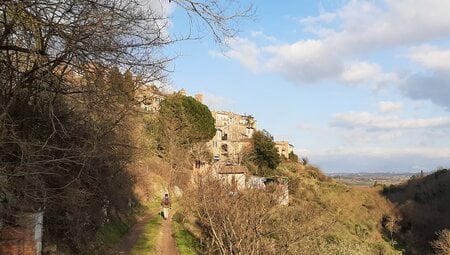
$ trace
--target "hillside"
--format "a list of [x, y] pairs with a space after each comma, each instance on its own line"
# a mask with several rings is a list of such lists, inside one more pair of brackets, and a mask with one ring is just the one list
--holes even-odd
[[384, 218], [395, 214], [395, 210], [390, 203], [380, 196], [376, 190], [371, 188], [365, 188], [351, 187], [336, 181], [326, 176], [316, 167], [290, 163], [283, 165], [279, 168], [280, 173], [290, 177], [291, 181], [292, 206], [298, 208], [300, 213], [304, 213], [304, 208], [315, 208], [316, 211], [306, 223], [316, 225], [315, 237], [314, 241], [319, 248], [317, 253], [324, 254], [400, 254], [390, 245], [394, 241], [388, 237], [382, 223]]
[[264, 190], [246, 190], [236, 194], [230, 192], [227, 186], [212, 180], [205, 180], [198, 189], [189, 194], [185, 201], [185, 218], [191, 218], [191, 223], [196, 221], [198, 237], [204, 245], [202, 253], [207, 254], [362, 254], [402, 254], [391, 245], [395, 243], [388, 234], [382, 222], [395, 214], [395, 209], [392, 204], [380, 195], [376, 189], [353, 188], [344, 184], [337, 182], [326, 176], [318, 169], [312, 166], [304, 166], [298, 163], [284, 162], [277, 169], [275, 174], [289, 177], [290, 202], [289, 206], [278, 206], [271, 186]]
[[383, 194], [399, 208], [402, 218], [401, 218], [395, 235], [403, 244], [408, 254], [430, 254], [432, 251], [432, 246], [430, 242], [437, 239], [437, 233], [446, 229], [450, 229], [450, 171], [444, 169], [423, 177], [418, 176], [410, 179], [408, 182], [398, 185], [388, 187], [383, 190]]

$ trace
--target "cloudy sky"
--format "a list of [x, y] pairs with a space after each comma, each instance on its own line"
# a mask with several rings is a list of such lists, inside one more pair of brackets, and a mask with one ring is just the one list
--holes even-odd
[[[305, 0], [261, 1], [253, 0], [257, 11], [255, 20], [242, 23], [240, 35], [229, 41], [230, 48], [222, 50], [207, 37], [201, 40], [179, 43], [170, 48], [169, 54], [180, 56], [173, 62], [171, 80], [175, 89], [185, 88], [190, 94], [203, 93], [207, 104], [213, 109], [254, 115], [258, 122], [258, 128], [264, 128], [274, 135], [277, 140], [288, 140], [295, 145], [296, 151], [301, 157], [307, 157], [326, 172], [377, 171], [418, 171], [450, 166], [450, 0], [387, 0], [383, 1]], [[177, 8], [172, 10], [171, 33], [178, 33], [186, 29], [186, 20]]]

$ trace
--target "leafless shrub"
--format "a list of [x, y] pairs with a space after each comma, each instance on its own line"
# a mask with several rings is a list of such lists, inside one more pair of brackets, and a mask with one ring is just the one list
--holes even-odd
[[262, 191], [248, 191], [240, 193], [233, 192], [231, 188], [218, 181], [210, 180], [204, 180], [198, 188], [195, 200], [197, 206], [194, 207], [199, 224], [203, 232], [206, 254], [273, 254], [269, 225], [270, 212], [274, 205], [271, 200], [270, 196]]
[[324, 210], [319, 204], [303, 203], [292, 206], [279, 206], [270, 191], [262, 190], [247, 190], [237, 193], [231, 188], [219, 181], [209, 180], [204, 180], [196, 192], [195, 201], [190, 201], [190, 208], [195, 212], [199, 225], [203, 232], [202, 236], [205, 244], [204, 254], [321, 254], [321, 245], [324, 236], [333, 225], [337, 216], [333, 212]]

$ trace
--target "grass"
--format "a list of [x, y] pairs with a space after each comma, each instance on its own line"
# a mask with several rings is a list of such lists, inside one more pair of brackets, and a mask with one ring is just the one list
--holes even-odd
[[160, 227], [162, 223], [162, 218], [157, 215], [155, 215], [149, 222], [145, 224], [144, 231], [134, 248], [132, 250], [131, 254], [134, 255], [143, 255], [154, 254], [156, 250], [156, 245], [157, 241], [156, 240], [159, 233]]
[[[162, 219], [159, 215], [155, 213], [153, 217], [145, 224], [143, 232], [136, 244], [133, 248], [131, 252], [132, 255], [144, 255], [155, 254], [156, 250], [157, 243], [157, 239], [160, 229], [162, 223]], [[159, 212], [159, 198], [155, 197], [145, 206], [145, 211], [155, 212]]]
[[196, 255], [200, 254], [197, 251], [200, 245], [199, 241], [187, 230], [183, 228], [181, 224], [174, 221], [173, 222], [173, 226], [175, 233], [175, 239], [178, 250], [180, 254], [181, 255]]
[[119, 239], [129, 230], [130, 226], [134, 223], [135, 219], [128, 219], [124, 221], [119, 216], [115, 215], [114, 215], [110, 220], [100, 231], [98, 238], [101, 242], [102, 244], [106, 246], [110, 246], [118, 242]]

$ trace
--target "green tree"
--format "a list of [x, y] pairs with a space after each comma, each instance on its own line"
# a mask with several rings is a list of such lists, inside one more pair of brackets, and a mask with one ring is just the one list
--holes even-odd
[[158, 154], [170, 165], [170, 171], [167, 177], [170, 184], [174, 183], [179, 184], [179, 180], [186, 180], [189, 178], [183, 178], [183, 174], [185, 169], [190, 167], [192, 159], [196, 159], [207, 150], [202, 145], [213, 137], [216, 131], [214, 123], [214, 119], [208, 107], [202, 104], [191, 97], [187, 97], [179, 94], [175, 94], [168, 97], [161, 102], [158, 116], [152, 124], [155, 126], [157, 142]]
[[252, 145], [251, 150], [248, 154], [247, 159], [258, 167], [258, 174], [266, 175], [271, 173], [274, 168], [275, 170], [281, 161], [281, 160], [274, 143], [272, 139], [265, 134], [265, 132], [259, 131], [255, 131], [252, 138]]
[[292, 150], [289, 154], [289, 161], [295, 162], [299, 162], [299, 158], [297, 154], [295, 154]]
[[216, 131], [214, 123], [214, 119], [208, 107], [193, 98], [177, 94], [168, 97], [161, 102], [158, 122], [159, 120], [162, 135], [164, 136], [165, 131], [175, 132], [178, 137], [179, 141], [177, 145], [185, 147], [196, 143], [208, 141], [212, 139]]

